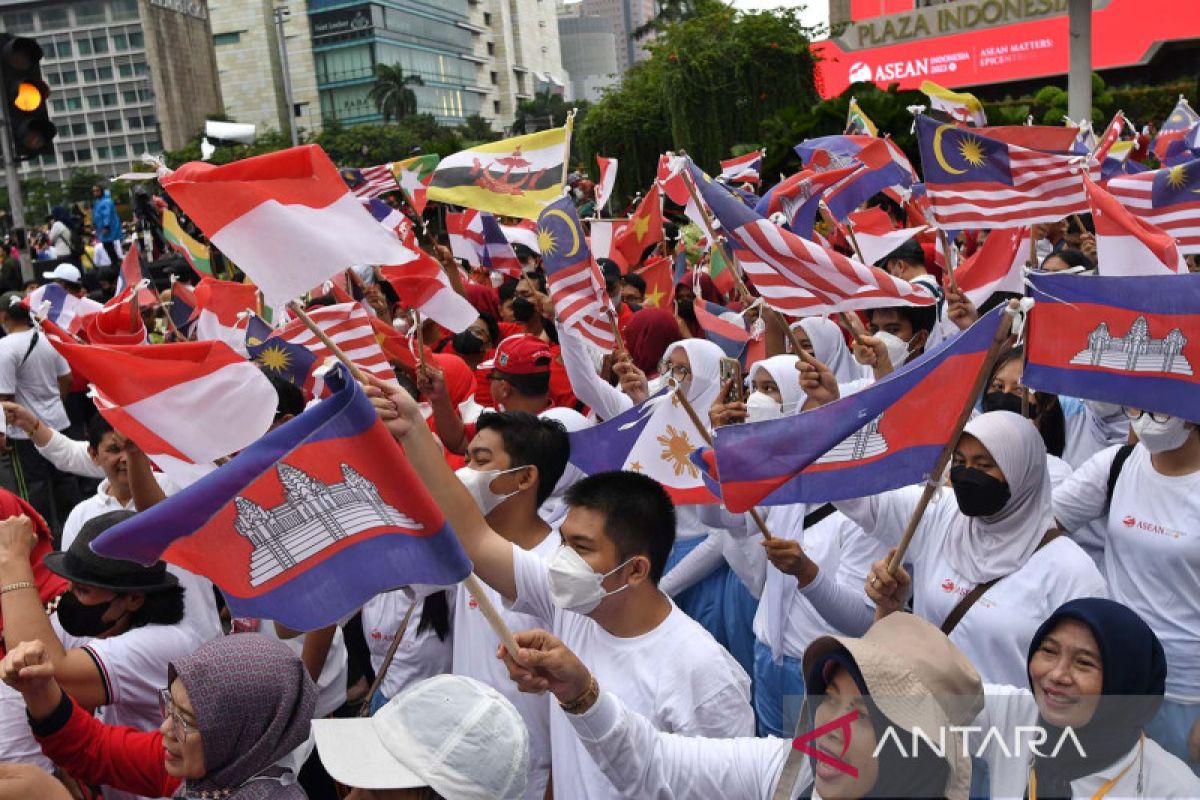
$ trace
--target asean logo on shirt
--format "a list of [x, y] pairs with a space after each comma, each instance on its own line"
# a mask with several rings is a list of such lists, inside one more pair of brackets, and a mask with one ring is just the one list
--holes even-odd
[[1137, 519], [1131, 515], [1129, 515], [1123, 518], [1122, 522], [1124, 526], [1130, 528], [1134, 527], [1137, 523]]

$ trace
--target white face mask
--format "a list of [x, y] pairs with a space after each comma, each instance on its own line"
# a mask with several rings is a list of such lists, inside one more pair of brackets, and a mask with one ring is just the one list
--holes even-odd
[[780, 418], [784, 415], [782, 405], [774, 400], [770, 395], [759, 391], [753, 391], [747, 398], [745, 403], [748, 414], [748, 421], [752, 423]]
[[470, 467], [461, 467], [455, 474], [468, 490], [482, 514], [486, 515], [506, 500], [519, 493], [519, 490], [502, 495], [497, 494], [491, 490], [491, 482], [499, 476], [526, 468], [517, 467], [506, 470], [476, 470]]
[[1131, 421], [1131, 426], [1143, 446], [1152, 453], [1160, 453], [1177, 449], [1183, 445], [1191, 434], [1191, 430], [1186, 420], [1174, 416], [1162, 423], [1154, 421], [1148, 413], [1144, 413], [1140, 418]]
[[897, 369], [905, 363], [909, 355], [909, 343], [890, 333], [881, 330], [874, 335], [883, 342], [887, 350], [889, 358], [893, 369]]
[[551, 600], [556, 607], [584, 615], [593, 611], [604, 598], [628, 588], [628, 583], [613, 591], [606, 591], [602, 585], [603, 580], [630, 562], [632, 557], [605, 574], [596, 573], [574, 549], [564, 544], [560, 546], [547, 565]]

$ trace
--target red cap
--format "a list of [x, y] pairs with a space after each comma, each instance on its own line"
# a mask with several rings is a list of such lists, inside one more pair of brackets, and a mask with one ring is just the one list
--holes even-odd
[[499, 344], [492, 358], [480, 364], [478, 369], [491, 370], [512, 375], [524, 375], [548, 373], [551, 367], [552, 355], [546, 342], [535, 336], [528, 334], [517, 334], [503, 339]]

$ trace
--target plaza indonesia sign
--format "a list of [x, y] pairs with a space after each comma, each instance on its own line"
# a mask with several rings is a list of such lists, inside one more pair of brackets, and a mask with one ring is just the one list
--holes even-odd
[[[951, 3], [875, 18], [847, 26], [837, 37], [813, 43], [812, 48], [818, 59], [816, 78], [821, 97], [834, 97], [856, 82], [872, 82], [882, 88], [896, 82], [901, 89], [916, 89], [926, 78], [951, 89], [1066, 74], [1068, 61], [1067, 0], [961, 0]], [[1147, 64], [1164, 42], [1200, 37], [1200, 13], [1181, 13], [1179, 0], [1094, 0], [1092, 57], [1095, 70]]]

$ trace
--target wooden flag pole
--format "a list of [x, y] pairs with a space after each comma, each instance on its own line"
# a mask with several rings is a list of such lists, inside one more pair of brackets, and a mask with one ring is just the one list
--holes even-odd
[[[935, 490], [939, 487], [941, 478], [975, 406], [975, 402], [999, 355], [1000, 348], [1009, 337], [1013, 318], [1012, 313], [1006, 313], [1000, 323], [968, 396], [960, 412], [956, 425], [932, 470], [923, 492], [908, 522], [896, 550], [887, 567], [889, 574], [895, 574], [929, 503]], [[1014, 312], [1019, 305], [1015, 300], [1010, 302], [1008, 310]]]
[[561, 186], [565, 188], [570, 170], [569, 162], [574, 119], [577, 110], [573, 108], [569, 112], [564, 125], [565, 129], [564, 146], [563, 163], [561, 177]]
[[[713, 439], [694, 408], [688, 400], [681, 386], [676, 386], [675, 394], [697, 431], [709, 447], [714, 447]], [[756, 508], [751, 508], [748, 513], [766, 540], [774, 539]]]
[[938, 234], [946, 264], [946, 270], [945, 270], [950, 288], [958, 294], [959, 290], [955, 275], [955, 260], [948, 237], [945, 231], [939, 228]]
[[422, 327], [423, 323], [419, 309], [414, 307], [412, 310], [414, 321], [415, 341], [417, 350], [416, 355], [418, 363], [418, 369], [421, 375], [426, 374], [426, 365], [424, 357], [424, 350], [423, 331]]
[[1026, 264], [1029, 269], [1036, 269], [1038, 265], [1036, 251], [1036, 244], [1039, 238], [1035, 232], [1035, 226], [1030, 226], [1030, 238], [1029, 251]]
[[345, 353], [311, 318], [297, 301], [293, 301], [288, 304], [289, 308], [305, 325], [330, 351], [339, 361], [346, 365], [355, 380], [362, 384], [368, 383], [366, 377], [359, 368]]
[[374, 680], [370, 686], [362, 703], [358, 716], [365, 717], [370, 716], [370, 707], [374, 696], [384, 680], [386, 673], [405, 634], [418, 602], [423, 602], [423, 598], [416, 598], [413, 602], [402, 619], [396, 631]]

